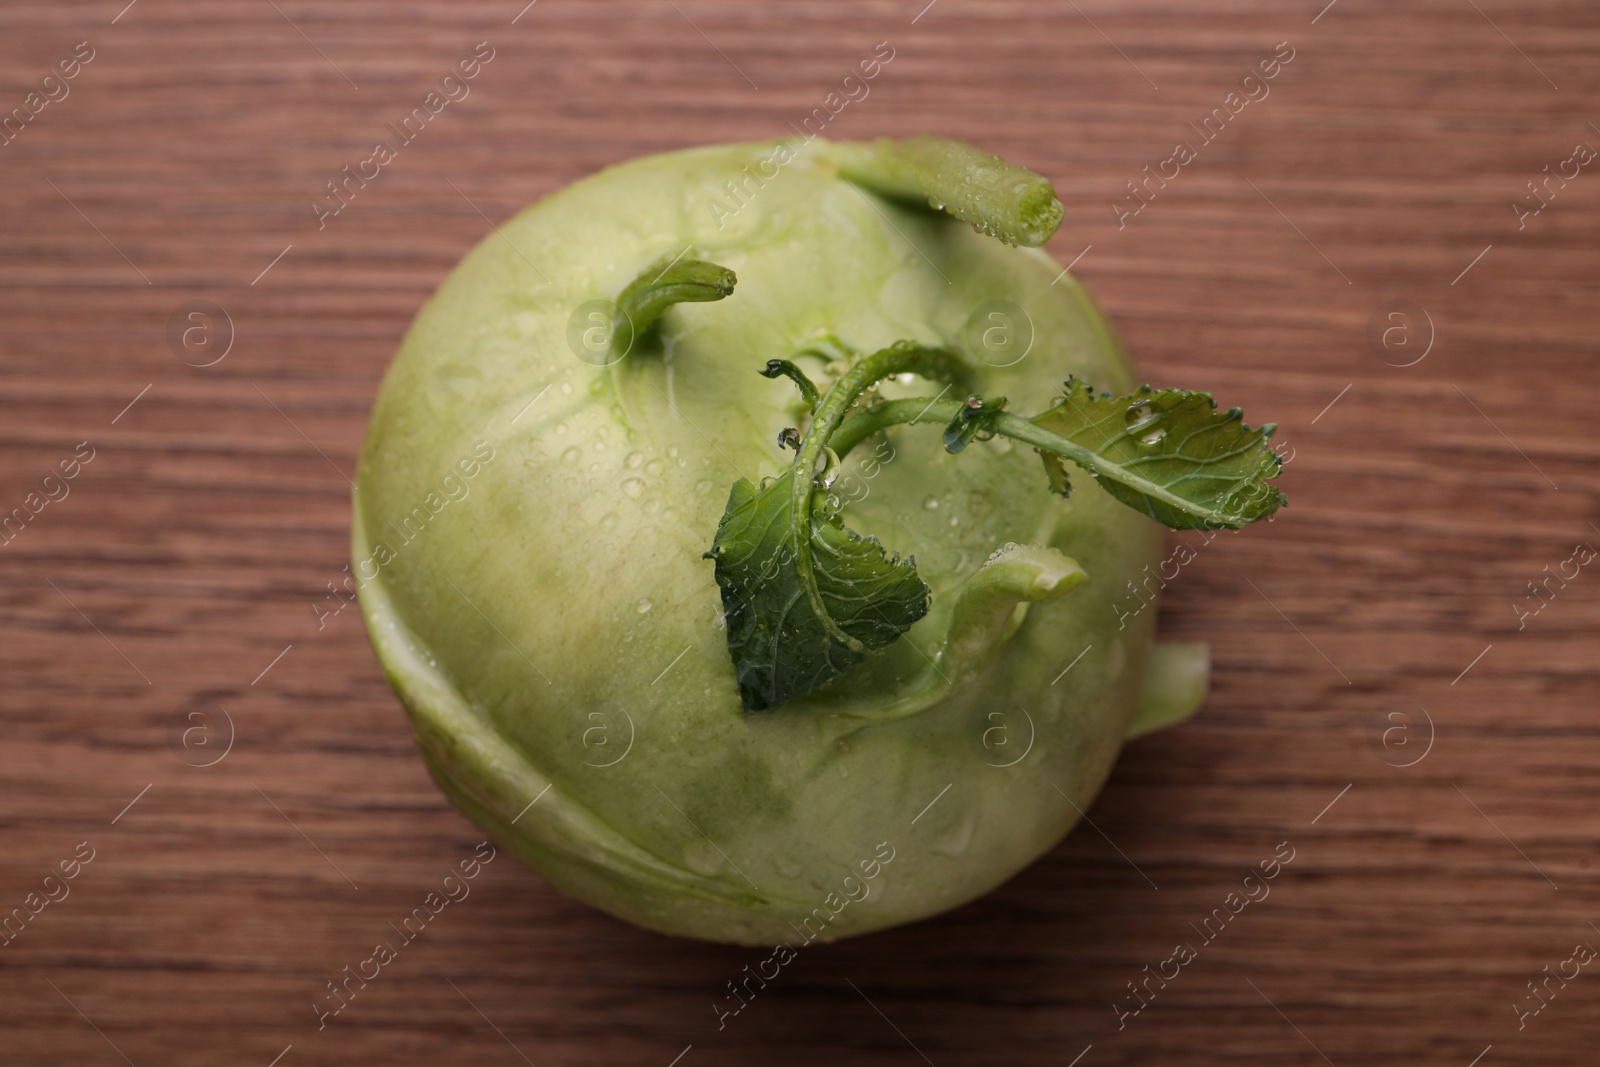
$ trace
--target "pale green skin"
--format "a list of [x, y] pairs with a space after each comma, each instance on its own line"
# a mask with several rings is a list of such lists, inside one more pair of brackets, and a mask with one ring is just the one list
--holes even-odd
[[[361, 579], [379, 539], [397, 553], [359, 592], [370, 636], [436, 781], [477, 825], [565, 893], [640, 925], [673, 934], [753, 945], [847, 937], [928, 917], [982, 896], [1054, 846], [1093, 801], [1129, 730], [1152, 647], [1153, 607], [1117, 626], [1129, 579], [1161, 557], [1162, 530], [1076, 473], [1070, 499], [1052, 495], [1034, 450], [995, 440], [948, 456], [933, 426], [889, 430], [897, 453], [843, 520], [915, 560], [933, 595], [930, 613], [886, 653], [808, 697], [760, 714], [741, 711], [708, 550], [734, 478], [776, 475], [789, 463], [774, 435], [798, 421], [794, 386], [756, 373], [826, 330], [866, 352], [902, 339], [951, 345], [978, 304], [1004, 298], [1026, 309], [1037, 330], [1031, 353], [1013, 367], [980, 371], [984, 396], [1008, 395], [1020, 415], [1044, 410], [1070, 373], [1119, 395], [1136, 385], [1126, 360], [1086, 293], [1043, 252], [1007, 247], [943, 216], [890, 203], [839, 180], [820, 141], [789, 164], [719, 231], [708, 201], [733, 206], [721, 184], [772, 155], [771, 144], [711, 147], [645, 158], [601, 172], [530, 207], [483, 240], [447, 278], [418, 316], [382, 384], [359, 465], [352, 538]], [[1081, 564], [1089, 579], [1053, 602], [1030, 605], [1019, 630], [984, 654], [982, 675], [946, 686], [932, 673], [961, 584], [1006, 541], [1052, 545]], [[567, 318], [580, 303], [614, 296], [647, 266], [693, 245], [692, 255], [736, 270], [737, 291], [719, 303], [677, 305], [660, 323], [667, 348], [643, 343], [618, 367], [624, 411], [619, 411], [605, 371], [576, 359], [566, 342]], [[408, 545], [384, 528], [419, 505], [481, 440], [495, 455]], [[945, 688], [918, 713], [876, 722], [871, 716], [930, 679]], [[933, 396], [943, 386], [921, 380], [885, 393]], [[893, 860], [864, 882], [862, 864], [893, 849]], [[868, 439], [845, 462], [855, 471], [880, 439]]]

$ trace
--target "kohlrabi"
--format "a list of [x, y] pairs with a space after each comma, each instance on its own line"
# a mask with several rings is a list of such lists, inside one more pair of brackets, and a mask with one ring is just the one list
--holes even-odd
[[920, 138], [868, 144], [789, 142], [704, 148], [633, 161], [577, 183], [499, 226], [452, 272], [417, 318], [383, 383], [360, 464], [352, 531], [361, 599], [371, 638], [437, 782], [466, 814], [562, 891], [636, 923], [670, 933], [749, 944], [830, 940], [916, 920], [981, 896], [1053, 846], [1091, 803], [1125, 738], [1192, 713], [1206, 689], [1204, 646], [1153, 646], [1154, 611], [1129, 611], [1130, 589], [1161, 556], [1163, 528], [1241, 528], [1280, 506], [1270, 425], [1253, 430], [1202, 393], [1142, 387], [1081, 286], [1038, 249], [1063, 216], [1048, 181], [961, 143]]

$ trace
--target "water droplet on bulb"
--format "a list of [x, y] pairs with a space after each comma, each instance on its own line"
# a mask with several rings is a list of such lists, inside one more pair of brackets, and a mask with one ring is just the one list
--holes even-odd
[[953, 827], [937, 838], [931, 848], [935, 853], [951, 857], [959, 857], [965, 853], [970, 846], [977, 819], [970, 811]]
[[937, 497], [929, 495], [925, 500], [923, 504], [924, 508], [928, 510], [937, 510], [939, 506], [939, 501]]
[[624, 493], [631, 498], [637, 499], [642, 493], [644, 488], [644, 484], [642, 480], [637, 478], [627, 478], [622, 481], [621, 488]]
[[653, 605], [651, 601], [647, 598], [643, 598], [638, 601], [637, 606], [637, 610], [639, 614], [646, 614], [652, 609]]
[[689, 868], [702, 875], [708, 876], [717, 874], [722, 868], [725, 862], [721, 853], [708, 841], [697, 839], [684, 848], [684, 861]]

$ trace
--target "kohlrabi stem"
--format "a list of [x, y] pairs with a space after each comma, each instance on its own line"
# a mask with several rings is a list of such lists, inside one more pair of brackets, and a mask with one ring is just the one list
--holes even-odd
[[830, 388], [817, 407], [792, 467], [792, 515], [796, 531], [795, 558], [796, 575], [807, 592], [812, 609], [833, 637], [855, 651], [861, 650], [861, 642], [844, 633], [834, 622], [823, 603], [815, 577], [811, 552], [810, 517], [816, 465], [853, 402], [875, 383], [899, 373], [914, 372], [930, 378], [955, 377], [961, 370], [958, 357], [948, 349], [926, 347], [903, 341], [865, 357], [848, 369]]
[[[1145, 496], [1177, 508], [1194, 511], [1194, 504], [1155, 481], [1131, 475], [1126, 466], [1105, 458], [1089, 448], [1024, 418], [1002, 412], [994, 415], [988, 426], [992, 431], [1071, 461], [1097, 477], [1103, 476], [1132, 486]], [[896, 424], [948, 423], [960, 415], [967, 406], [964, 401], [921, 398], [912, 398], [888, 402], [843, 421], [827, 442], [841, 460], [860, 440]], [[1220, 511], [1206, 517], [1215, 521], [1235, 526], [1236, 520]]]
[[699, 260], [663, 259], [648, 267], [621, 291], [612, 305], [608, 358], [604, 364], [606, 379], [627, 423], [631, 420], [622, 388], [622, 361], [668, 309], [678, 303], [718, 301], [733, 293], [737, 280], [735, 272], [717, 264]]
[[771, 359], [760, 373], [766, 378], [788, 377], [800, 391], [804, 401], [810, 411], [815, 412], [821, 400], [820, 395], [815, 385], [796, 364], [789, 360], [779, 359]]
[[[845, 420], [830, 439], [829, 445], [841, 459], [859, 442], [874, 433], [896, 424], [939, 423], [947, 424], [966, 408], [965, 401], [913, 398], [889, 402]], [[1027, 419], [1005, 413], [994, 416], [991, 426], [994, 432], [1062, 456], [1093, 472], [1119, 473], [1121, 468], [1097, 455], [1094, 451], [1067, 438], [1040, 427]], [[1175, 501], [1182, 499], [1157, 489], [1153, 494]]]
[[645, 270], [618, 295], [616, 302], [617, 313], [624, 321], [613, 329], [613, 338], [621, 341], [625, 334], [628, 345], [650, 328], [668, 308], [678, 303], [718, 301], [734, 292], [737, 279], [733, 271], [717, 264], [698, 260], [677, 260], [663, 265], [659, 263]]
[[972, 225], [976, 230], [1010, 244], [1032, 246], [1044, 245], [1059, 225], [1065, 212], [1048, 179], [961, 141], [921, 135], [902, 141], [882, 139], [869, 143], [839, 142], [830, 147], [842, 177], [886, 197], [923, 201]]
[[962, 400], [944, 400], [924, 397], [889, 401], [869, 408], [844, 420], [829, 440], [829, 446], [841, 460], [864, 439], [891, 426], [935, 422], [948, 425], [963, 405]]

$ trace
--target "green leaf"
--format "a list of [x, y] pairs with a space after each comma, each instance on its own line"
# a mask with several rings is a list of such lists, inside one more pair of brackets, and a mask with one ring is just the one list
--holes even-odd
[[1068, 379], [1065, 398], [1030, 422], [1048, 433], [1048, 437], [1018, 429], [1004, 416], [998, 430], [1033, 444], [1041, 450], [1053, 489], [1065, 493], [1067, 480], [1063, 457], [1088, 470], [1112, 497], [1173, 529], [1239, 528], [1269, 516], [1287, 501], [1279, 489], [1266, 481], [1281, 472], [1281, 461], [1268, 445], [1276, 427], [1270, 423], [1254, 429], [1243, 423], [1238, 407], [1221, 413], [1208, 393], [1172, 389], [1153, 391], [1147, 386], [1129, 397], [1096, 396], [1084, 383]]
[[[826, 444], [863, 393], [883, 379], [907, 372], [931, 378], [959, 377], [963, 367], [954, 351], [901, 341], [854, 361], [821, 397], [793, 462], [783, 476], [755, 489], [745, 478], [735, 483], [710, 553], [723, 597], [729, 645], [746, 711], [766, 709], [809, 692], [896, 640], [926, 613], [929, 591], [917, 575], [912, 558], [889, 557], [879, 542], [843, 528], [835, 508], [816, 508], [818, 463], [838, 461]], [[788, 360], [773, 360], [763, 373], [772, 378], [794, 367]], [[797, 384], [810, 384], [795, 368]]]
[[[759, 490], [743, 477], [734, 484], [709, 557], [715, 561], [715, 575], [722, 597], [730, 650], [745, 711], [768, 709], [815, 690], [897, 639], [928, 611], [929, 590], [917, 574], [912, 557], [889, 556], [879, 542], [844, 528], [834, 515], [813, 507], [802, 531], [793, 508], [795, 466]], [[800, 536], [806, 536], [812, 562], [809, 587], [794, 564]], [[820, 603], [826, 614], [820, 616], [813, 605]]]
[[[1285, 500], [1268, 481], [1282, 466], [1267, 446], [1275, 427], [1246, 427], [1237, 408], [1220, 414], [1207, 393], [1144, 389], [1126, 398], [1095, 397], [1085, 385], [1069, 380], [1059, 404], [1032, 420], [1008, 414], [1005, 398], [945, 400], [938, 396], [858, 403], [875, 383], [907, 371], [935, 380], [961, 379], [963, 368], [954, 352], [903, 341], [853, 361], [813, 407], [812, 418], [789, 469], [758, 489], [743, 478], [734, 484], [710, 552], [724, 607], [728, 643], [745, 711], [764, 710], [811, 692], [897, 640], [928, 612], [929, 593], [910, 557], [890, 556], [879, 542], [844, 528], [820, 481], [854, 445], [889, 426], [943, 422], [945, 450], [960, 453], [975, 439], [1000, 434], [1032, 445], [1043, 454], [1053, 487], [1064, 494], [1068, 486], [1064, 459], [1083, 467], [1116, 499], [1175, 529], [1237, 527], [1269, 516]], [[987, 628], [966, 626], [941, 655], [960, 657], [968, 644], [992, 641], [1013, 616], [1017, 600], [1036, 600], [1082, 572], [1071, 560], [1029, 558], [1029, 583], [1051, 573], [1038, 590], [1012, 595], [1018, 568], [998, 569], [964, 593], [957, 614], [998, 602], [992, 592], [1012, 597]], [[792, 378], [810, 402], [816, 390], [789, 360], [771, 360], [762, 374]], [[789, 427], [779, 436], [781, 446], [794, 447], [799, 431]]]

